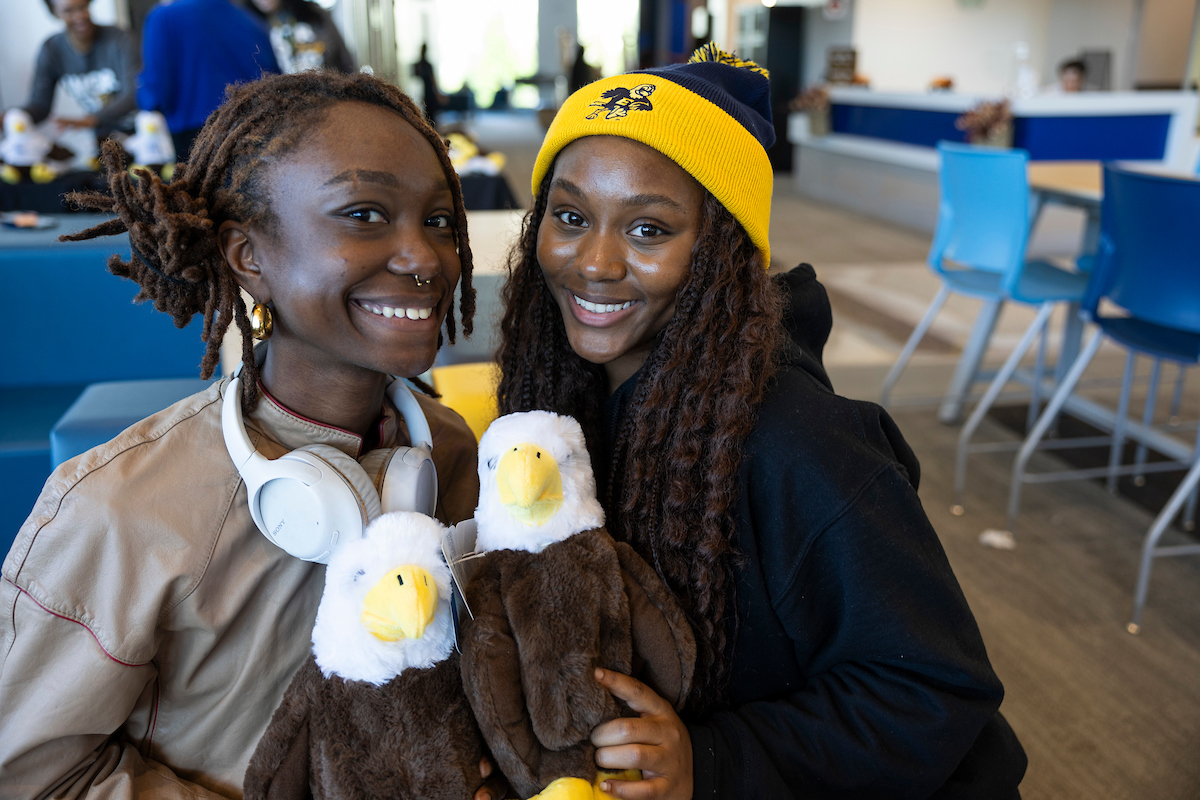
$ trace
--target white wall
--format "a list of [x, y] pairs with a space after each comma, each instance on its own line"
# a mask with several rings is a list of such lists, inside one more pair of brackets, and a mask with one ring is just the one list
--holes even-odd
[[823, 81], [827, 63], [827, 52], [830, 47], [839, 46], [851, 46], [853, 42], [853, 17], [856, 8], [852, 2], [850, 13], [842, 19], [833, 21], [825, 19], [822, 9], [818, 8], [809, 9], [805, 15], [805, 42], [802, 67], [802, 80], [806, 87]]
[[[3, 10], [0, 28], [0, 109], [22, 105], [27, 101], [36, 57], [42, 43], [48, 36], [61, 30], [62, 24], [50, 14], [42, 0], [2, 0]], [[115, 0], [93, 0], [91, 9], [93, 19], [97, 24], [111, 25], [116, 23]], [[83, 111], [61, 90], [57, 95], [54, 114], [80, 115]]]
[[1042, 86], [1055, 82], [1057, 64], [1084, 49], [1112, 50], [1114, 89], [1130, 88], [1135, 12], [1139, 4], [1194, 5], [1194, 0], [985, 0], [978, 6], [965, 7], [957, 0], [856, 0], [854, 11], [854, 43], [858, 51], [860, 70], [870, 78], [873, 87], [882, 90], [923, 91], [934, 77], [946, 75], [954, 78], [956, 90], [965, 93], [1001, 94], [1015, 86], [1016, 77], [1015, 43], [1024, 41], [1029, 47], [1029, 62]]
[[854, 12], [854, 42], [858, 52], [859, 71], [867, 76], [875, 90], [923, 91], [936, 76], [951, 76], [959, 92], [1000, 94], [1016, 82], [1015, 43], [1028, 43], [1031, 66], [1045, 76], [1045, 42], [1051, 0], [985, 0], [980, 7], [965, 7], [955, 0], [856, 0]]
[[1085, 50], [1109, 49], [1113, 55], [1111, 67], [1112, 90], [1127, 90], [1132, 88], [1130, 54], [1135, 44], [1133, 40], [1137, 10], [1135, 0], [1053, 0], [1047, 37], [1044, 83], [1055, 81], [1057, 65]]

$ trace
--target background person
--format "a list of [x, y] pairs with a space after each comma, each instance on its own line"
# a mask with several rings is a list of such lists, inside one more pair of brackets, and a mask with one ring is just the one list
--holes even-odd
[[427, 56], [428, 48], [427, 44], [422, 44], [420, 48], [419, 59], [412, 67], [413, 75], [419, 79], [423, 88], [423, 103], [426, 116], [431, 123], [436, 125], [437, 115], [445, 105], [445, 99], [440, 91], [436, 78], [434, 66], [429, 61]]
[[[133, 426], [112, 441], [63, 464], [53, 473], [4, 563], [0, 591], [0, 796], [199, 798], [240, 796], [247, 764], [291, 677], [310, 654], [310, 633], [324, 585], [325, 567], [293, 557], [267, 540], [251, 519], [244, 482], [224, 445], [221, 405], [232, 383], [228, 378]], [[370, 451], [410, 442], [385, 391], [391, 375], [416, 376], [431, 366], [441, 337], [455, 341], [454, 295], [461, 278], [459, 317], [468, 334], [473, 313], [472, 264], [461, 192], [443, 142], [402, 91], [368, 75], [309, 72], [239, 86], [203, 129], [191, 156], [168, 185], [155, 177], [132, 183], [115, 143], [103, 149], [112, 194], [75, 195], [82, 207], [116, 212], [117, 218], [71, 238], [82, 239], [128, 231], [135, 256], [109, 258], [109, 269], [140, 284], [140, 295], [182, 324], [202, 314], [205, 378], [217, 367], [221, 337], [235, 322], [245, 339], [239, 391], [247, 433], [260, 453], [273, 459], [303, 446], [324, 445], [327, 463], [361, 461]], [[474, 436], [461, 417], [429, 398], [417, 397], [431, 429], [439, 490], [436, 514], [446, 524], [472, 516], [478, 491]], [[254, 350], [241, 288], [271, 314], [273, 332]], [[425, 315], [383, 314], [383, 306], [427, 310]]]
[[226, 86], [252, 81], [267, 73], [279, 72], [268, 33], [250, 13], [226, 0], [175, 0], [155, 7], [146, 18], [143, 34], [143, 66], [137, 94], [138, 106], [144, 110], [161, 112], [165, 117], [174, 142], [177, 160], [187, 161], [192, 144], [209, 115], [224, 101]]
[[115, 130], [132, 132], [136, 103], [137, 53], [130, 37], [117, 27], [95, 25], [90, 14], [90, 0], [44, 0], [50, 12], [64, 23], [66, 29], [47, 38], [39, 51], [28, 101], [24, 107], [36, 124], [50, 116], [56, 87], [60, 85], [85, 111], [84, 117], [55, 117], [54, 121], [61, 127], [94, 128], [99, 139], [105, 138]]
[[1080, 59], [1069, 59], [1060, 64], [1058, 70], [1059, 79], [1057, 89], [1063, 93], [1074, 93], [1084, 91], [1086, 87], [1086, 64]]
[[287, 74], [312, 69], [331, 69], [343, 72], [351, 72], [356, 70], [353, 61], [341, 35], [328, 11], [310, 0], [253, 0], [247, 8], [262, 18], [269, 28], [272, 46], [281, 72]]
[[[708, 47], [689, 63], [604, 79], [569, 97], [548, 131], [533, 173], [534, 202], [511, 258], [501, 329], [499, 402], [501, 414], [538, 408], [575, 416], [585, 429], [611, 534], [633, 545], [674, 592], [697, 632], [697, 674], [683, 714], [631, 677], [604, 671], [598, 680], [640, 715], [603, 724], [591, 734], [601, 768], [641, 768], [647, 783], [610, 782], [608, 792], [626, 798], [1016, 798], [1026, 761], [1019, 743], [997, 710], [1003, 694], [972, 615], [916, 493], [920, 467], [894, 423], [879, 406], [834, 395], [818, 359], [828, 328], [792, 340], [785, 331], [781, 290], [766, 274], [772, 175], [766, 149], [774, 139], [765, 71]], [[827, 319], [827, 300], [802, 324], [795, 309], [788, 326], [815, 327]], [[814, 284], [803, 275], [792, 287], [813, 306]]]

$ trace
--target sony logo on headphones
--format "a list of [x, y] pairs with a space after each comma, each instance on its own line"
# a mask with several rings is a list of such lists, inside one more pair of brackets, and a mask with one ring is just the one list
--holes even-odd
[[271, 532], [271, 536], [273, 539], [277, 538], [278, 533], [284, 526], [286, 522], [286, 519], [281, 519], [279, 522]]

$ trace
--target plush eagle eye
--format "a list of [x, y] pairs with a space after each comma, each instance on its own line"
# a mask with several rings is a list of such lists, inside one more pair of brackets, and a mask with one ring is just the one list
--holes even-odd
[[365, 575], [365, 570], [360, 569], [353, 575], [353, 580], [356, 582], [363, 576]]
[[492, 470], [495, 470], [497, 466], [497, 457], [493, 457], [487, 460], [487, 467]]

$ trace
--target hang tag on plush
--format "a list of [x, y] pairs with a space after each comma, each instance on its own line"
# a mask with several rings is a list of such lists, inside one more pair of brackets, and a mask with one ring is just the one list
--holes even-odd
[[442, 550], [444, 558], [450, 569], [452, 580], [451, 605], [456, 647], [461, 652], [459, 645], [460, 637], [460, 624], [464, 614], [470, 618], [474, 617], [465, 599], [465, 588], [478, 566], [480, 555], [475, 553], [477, 527], [474, 518], [459, 523], [451, 528], [443, 535]]

